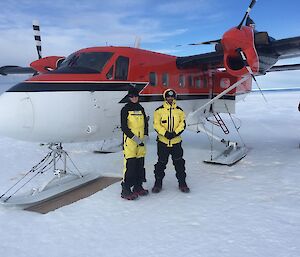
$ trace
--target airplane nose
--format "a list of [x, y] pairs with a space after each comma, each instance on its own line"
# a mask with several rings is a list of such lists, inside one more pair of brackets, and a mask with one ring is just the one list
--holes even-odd
[[4, 92], [0, 97], [0, 135], [16, 138], [23, 140], [29, 136], [33, 129], [34, 122], [33, 107], [31, 100], [28, 94], [23, 92]]

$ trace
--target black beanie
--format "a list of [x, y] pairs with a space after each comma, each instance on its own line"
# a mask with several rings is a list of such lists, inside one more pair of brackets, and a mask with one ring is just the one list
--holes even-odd
[[139, 94], [138, 90], [134, 87], [130, 88], [128, 91], [128, 95], [127, 93], [128, 97], [139, 96]]

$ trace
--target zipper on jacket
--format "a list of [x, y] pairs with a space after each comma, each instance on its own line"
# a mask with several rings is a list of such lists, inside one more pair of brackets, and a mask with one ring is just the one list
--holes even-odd
[[[170, 106], [170, 110], [169, 123], [170, 123], [169, 126], [169, 131], [172, 132], [172, 106]], [[171, 139], [169, 139], [169, 146], [171, 146]]]
[[174, 128], [175, 120], [173, 115], [172, 119], [173, 127], [172, 128], [172, 132], [174, 132]]
[[174, 131], [173, 130], [172, 117], [172, 107], [170, 107], [170, 132]]

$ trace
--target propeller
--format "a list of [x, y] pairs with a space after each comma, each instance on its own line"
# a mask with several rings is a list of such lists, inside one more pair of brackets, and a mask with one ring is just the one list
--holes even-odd
[[249, 14], [251, 11], [256, 2], [256, 0], [252, 0], [248, 8], [247, 9], [247, 10], [242, 20], [238, 26], [236, 26], [238, 27], [236, 28], [240, 30], [245, 20], [248, 18]]
[[38, 58], [41, 59], [42, 57], [42, 51], [41, 42], [40, 27], [39, 22], [36, 20], [34, 20], [33, 23], [34, 39], [35, 39], [36, 47], [38, 55]]
[[262, 95], [266, 103], [267, 103], [267, 100], [263, 93], [263, 92], [258, 84], [258, 83], [250, 66], [248, 63], [245, 53], [243, 52], [241, 48], [239, 48], [235, 51], [237, 51], [241, 58], [244, 64], [244, 65], [255, 82], [257, 87]]
[[[265, 101], [266, 103], [267, 101], [260, 87], [259, 86], [254, 74], [247, 60], [247, 58], [245, 54], [241, 48], [239, 48], [235, 50], [237, 51], [237, 52], [241, 58], [242, 61], [247, 70], [255, 82], [257, 87], [262, 95]], [[246, 12], [243, 18], [237, 27], [238, 30], [241, 30], [242, 26], [246, 19], [246, 21], [245, 25], [253, 28], [253, 29], [255, 28], [255, 24], [253, 20], [251, 19], [249, 15], [254, 5], [256, 4], [257, 0], [252, 0], [246, 11]]]

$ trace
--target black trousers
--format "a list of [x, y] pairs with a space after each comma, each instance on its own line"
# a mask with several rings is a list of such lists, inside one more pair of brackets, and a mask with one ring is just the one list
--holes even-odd
[[129, 188], [133, 186], [138, 186], [142, 185], [142, 183], [146, 181], [145, 174], [144, 161], [144, 157], [140, 158], [133, 158], [125, 159], [126, 163], [126, 169], [124, 173], [123, 184], [127, 187]]
[[183, 150], [181, 144], [181, 142], [172, 146], [173, 147], [167, 147], [167, 145], [159, 141], [158, 141], [157, 145], [157, 149], [158, 161], [155, 165], [154, 168], [155, 179], [157, 180], [161, 180], [163, 179], [165, 175], [165, 171], [167, 163], [168, 163], [169, 155], [171, 155], [174, 167], [175, 167], [176, 174], [176, 178], [178, 179], [179, 184], [184, 183], [185, 181], [186, 176], [185, 167], [185, 161], [183, 158]]

